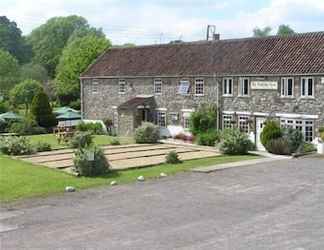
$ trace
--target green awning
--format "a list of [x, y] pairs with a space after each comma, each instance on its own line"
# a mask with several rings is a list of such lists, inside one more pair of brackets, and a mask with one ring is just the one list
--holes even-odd
[[77, 112], [71, 111], [66, 111], [66, 112], [59, 115], [57, 117], [58, 120], [76, 120], [81, 119], [81, 115]]
[[62, 107], [54, 109], [53, 113], [57, 114], [58, 115], [65, 114], [67, 112], [71, 111], [75, 113], [79, 113], [79, 111], [69, 107]]

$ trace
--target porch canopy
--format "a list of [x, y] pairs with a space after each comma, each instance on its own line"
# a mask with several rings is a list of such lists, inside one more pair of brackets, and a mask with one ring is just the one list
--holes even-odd
[[132, 110], [134, 111], [138, 109], [150, 109], [154, 107], [155, 105], [154, 97], [152, 96], [137, 96], [121, 104], [118, 108], [118, 110]]

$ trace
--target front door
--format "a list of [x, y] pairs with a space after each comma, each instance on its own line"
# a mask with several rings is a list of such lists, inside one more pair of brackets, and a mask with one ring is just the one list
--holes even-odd
[[262, 151], [266, 151], [266, 150], [262, 143], [261, 142], [261, 134], [263, 130], [265, 124], [266, 118], [263, 118], [260, 117], [256, 118], [256, 146], [257, 150]]

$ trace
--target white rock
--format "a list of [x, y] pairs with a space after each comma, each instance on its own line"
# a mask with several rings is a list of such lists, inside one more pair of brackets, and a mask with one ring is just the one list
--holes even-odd
[[110, 185], [113, 186], [117, 185], [117, 181], [112, 181], [111, 180]]
[[137, 179], [139, 181], [145, 181], [145, 180], [144, 176], [138, 176]]
[[161, 174], [160, 172], [160, 177], [167, 177], [167, 174], [166, 174], [162, 172]]
[[76, 191], [75, 187], [71, 186], [66, 186], [65, 189], [66, 192], [75, 192]]

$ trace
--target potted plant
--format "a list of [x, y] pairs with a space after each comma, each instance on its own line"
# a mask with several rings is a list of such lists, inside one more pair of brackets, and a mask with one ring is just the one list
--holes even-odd
[[318, 153], [320, 154], [324, 154], [324, 127], [322, 127], [321, 129], [320, 127], [319, 133], [320, 131], [320, 135], [318, 143]]

